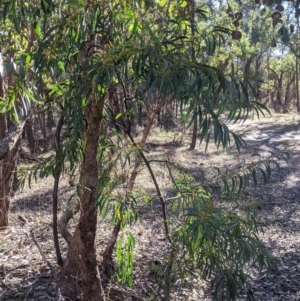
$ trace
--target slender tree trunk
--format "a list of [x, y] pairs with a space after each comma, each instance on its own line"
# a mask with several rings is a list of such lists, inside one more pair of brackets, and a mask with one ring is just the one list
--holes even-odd
[[282, 108], [283, 103], [282, 98], [283, 97], [282, 92], [283, 77], [284, 73], [282, 70], [280, 73], [280, 76], [278, 76], [277, 93], [277, 105], [279, 106], [279, 110], [283, 109]]
[[[0, 140], [4, 138], [5, 137], [6, 129], [6, 123], [5, 116], [4, 114], [0, 114]], [[0, 75], [0, 97], [4, 98], [4, 84], [2, 75]]]
[[25, 128], [26, 132], [27, 138], [28, 141], [31, 154], [34, 154], [36, 149], [36, 144], [33, 131], [32, 124], [32, 119], [30, 116], [26, 122]]
[[197, 119], [197, 115], [196, 118], [195, 117], [193, 128], [192, 139], [190, 147], [191, 150], [194, 150], [196, 145], [197, 137], [198, 128]]
[[47, 114], [47, 128], [51, 131], [52, 129], [55, 125], [54, 117], [52, 112], [50, 107], [49, 109], [48, 107]]
[[295, 80], [295, 72], [293, 72], [289, 79], [288, 79], [285, 91], [284, 104], [284, 111], [282, 112], [287, 113], [288, 111], [289, 105], [292, 99], [291, 87], [293, 84]]
[[[279, 111], [282, 107], [282, 84], [284, 72], [282, 71], [280, 71], [280, 75], [279, 75], [271, 68], [269, 68], [273, 73], [275, 75], [276, 79], [274, 79], [274, 89], [276, 92], [276, 100], [274, 104], [274, 107], [275, 111]], [[272, 97], [273, 99], [273, 96]]]
[[97, 265], [95, 246], [95, 240], [97, 220], [97, 210], [95, 204], [95, 200], [97, 192], [98, 180], [97, 152], [100, 133], [100, 124], [102, 119], [102, 115], [104, 103], [104, 98], [97, 102], [90, 100], [90, 104], [86, 108], [85, 115], [87, 123], [87, 128], [85, 134], [86, 147], [85, 150], [85, 157], [81, 167], [80, 184], [81, 188], [80, 195], [80, 206], [81, 208], [79, 222], [77, 226], [70, 245], [65, 263], [62, 272], [62, 294], [71, 299], [76, 299], [79, 290], [77, 281], [79, 274], [81, 277], [81, 283], [83, 294], [83, 299], [87, 301], [103, 301], [99, 272]]
[[47, 153], [47, 139], [46, 124], [45, 115], [43, 112], [41, 116], [39, 113], [39, 117], [41, 129], [43, 136], [43, 152]]
[[297, 56], [296, 57], [296, 104], [297, 112], [300, 112], [300, 106], [299, 89], [299, 60]]
[[[258, 79], [259, 75], [259, 72], [261, 67], [263, 54], [264, 54], [263, 51], [257, 55], [255, 63], [255, 75]], [[257, 98], [261, 100], [262, 95], [261, 94], [261, 83], [257, 82], [256, 81], [255, 86], [256, 94]]]
[[[6, 181], [4, 177], [5, 170], [5, 166], [3, 162], [0, 161], [0, 228], [1, 226], [0, 231], [2, 227], [6, 227], [8, 224], [8, 212], [9, 202], [6, 185], [7, 187], [7, 185]], [[4, 114], [0, 114], [0, 141], [5, 138], [6, 128], [6, 123], [5, 116]], [[3, 78], [1, 74], [0, 77], [0, 95], [2, 98], [4, 94], [3, 87]]]
[[[296, 98], [297, 100], [296, 104], [297, 112], [300, 112], [300, 106], [299, 89], [299, 61], [298, 56], [295, 57], [296, 61]], [[297, 36], [300, 37], [298, 36], [299, 30], [299, 17], [297, 17]]]
[[5, 137], [6, 127], [5, 117], [4, 114], [0, 114], [0, 140], [4, 138]]
[[63, 266], [63, 261], [61, 255], [58, 236], [57, 221], [57, 215], [58, 197], [59, 181], [62, 170], [61, 153], [62, 151], [60, 147], [60, 136], [64, 121], [64, 115], [62, 115], [59, 120], [55, 134], [56, 156], [56, 166], [54, 172], [54, 177], [53, 198], [53, 234], [55, 250], [56, 250], [57, 262], [60, 266]]
[[244, 67], [244, 85], [246, 90], [248, 90], [248, 78], [250, 70], [251, 65], [254, 57], [254, 55], [251, 56], [251, 57], [247, 59]]

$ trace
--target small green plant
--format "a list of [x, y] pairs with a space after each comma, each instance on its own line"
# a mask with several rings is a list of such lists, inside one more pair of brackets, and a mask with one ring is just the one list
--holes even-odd
[[130, 233], [129, 233], [126, 242], [122, 239], [119, 240], [117, 246], [116, 252], [118, 267], [116, 275], [118, 281], [123, 285], [131, 286], [133, 283], [133, 276], [132, 276], [134, 265], [134, 254], [135, 240], [132, 234]]
[[172, 244], [169, 257], [159, 273], [160, 279], [160, 286], [164, 291], [164, 296], [163, 300], [169, 300], [170, 288], [177, 283], [191, 277], [199, 277], [205, 280], [213, 279], [214, 297], [217, 300], [234, 300], [237, 296], [241, 288], [247, 283], [248, 277], [245, 271], [245, 267], [250, 266], [254, 266], [259, 269], [265, 267], [270, 268], [274, 262], [274, 259], [269, 252], [264, 244], [259, 240], [258, 235], [259, 227], [250, 211], [244, 217], [238, 214], [216, 206], [212, 203], [209, 193], [203, 189], [199, 191], [194, 190], [191, 194], [191, 189], [187, 189], [187, 193], [182, 194], [184, 197], [189, 199], [188, 205], [183, 211], [181, 220], [178, 224], [172, 236]]

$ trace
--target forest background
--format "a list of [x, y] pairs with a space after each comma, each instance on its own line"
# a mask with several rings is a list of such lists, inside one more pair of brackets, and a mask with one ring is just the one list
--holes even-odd
[[[257, 125], [253, 119], [279, 113], [294, 114], [300, 111], [299, 90], [299, 1], [140, 1], [11, 1], [0, 1], [2, 29], [1, 35], [0, 132], [0, 226], [4, 233], [1, 251], [6, 259], [12, 250], [8, 248], [9, 229], [16, 228], [8, 222], [10, 201], [17, 204], [20, 187], [34, 182], [45, 183], [52, 196], [50, 227], [54, 233], [45, 240], [56, 257], [56, 263], [49, 261], [37, 242], [34, 231], [37, 226], [27, 220], [26, 214], [17, 215], [17, 222], [38, 248], [50, 270], [54, 284], [50, 298], [76, 300], [145, 299], [178, 300], [189, 290], [208, 288], [211, 298], [233, 300], [239, 295], [252, 299], [255, 293], [249, 281], [256, 268], [261, 271], [278, 269], [278, 263], [268, 247], [259, 237], [261, 222], [255, 217], [261, 204], [253, 194], [247, 199], [247, 189], [269, 183], [272, 178], [272, 171], [277, 170], [289, 157], [285, 143], [278, 144], [276, 138], [285, 137], [281, 127], [261, 133], [255, 139], [262, 138], [269, 154], [253, 152], [252, 160], [236, 159], [246, 145], [243, 124]], [[158, 248], [159, 258], [149, 258], [155, 267], [141, 268], [141, 274], [146, 273], [151, 284], [143, 291], [130, 292], [124, 288], [138, 282], [134, 257], [138, 255], [135, 246], [143, 232], [141, 225], [147, 221], [147, 211], [152, 212], [150, 226], [153, 236], [147, 240]], [[206, 157], [194, 170], [190, 164], [182, 166], [176, 156], [176, 150], [194, 158], [197, 141], [203, 154], [212, 152], [211, 157], [217, 160], [213, 173], [208, 169]], [[21, 294], [12, 291], [4, 264], [2, 290], [8, 298], [38, 298], [30, 278], [19, 284]], [[234, 156], [230, 168], [222, 166], [219, 148]], [[298, 115], [293, 115], [289, 140], [297, 140]], [[60, 179], [68, 177], [70, 191], [62, 198]], [[99, 230], [103, 237], [101, 251], [95, 243]], [[52, 177], [53, 182], [42, 182]], [[49, 298], [44, 293], [39, 298]], [[159, 229], [156, 236], [153, 227]], [[273, 139], [274, 145], [267, 144]]]

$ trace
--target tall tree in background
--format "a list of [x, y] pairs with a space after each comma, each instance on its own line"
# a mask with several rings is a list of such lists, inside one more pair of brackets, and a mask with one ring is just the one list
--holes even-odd
[[[296, 45], [300, 38], [297, 36], [298, 28], [297, 2], [289, 1], [268, 2], [256, 1], [245, 1], [241, 2], [233, 1], [214, 1], [211, 4], [211, 13], [214, 17], [213, 24], [217, 26], [227, 26], [234, 32], [238, 39], [228, 43], [228, 51], [220, 51], [219, 55], [213, 57], [213, 64], [220, 67], [223, 71], [238, 77], [243, 77], [246, 85], [249, 80], [252, 84], [259, 99], [265, 103], [271, 108], [277, 111], [285, 111], [297, 109], [298, 90], [298, 71], [291, 77], [287, 76], [283, 71], [281, 81], [279, 73], [271, 71], [280, 67], [284, 70], [288, 70], [291, 66], [290, 62], [285, 57], [292, 53], [295, 53]], [[292, 63], [294, 70], [297, 70], [297, 61], [295, 57]], [[292, 90], [296, 93], [292, 93], [291, 86], [296, 88]], [[277, 80], [274, 84], [274, 75]]]
[[[33, 38], [31, 33], [28, 34], [27, 29], [21, 27], [18, 31], [14, 30], [11, 20], [6, 20], [2, 27], [3, 28], [1, 38], [0, 66], [1, 70], [0, 79], [0, 140], [2, 143], [0, 159], [0, 228], [4, 229], [8, 224], [8, 215], [10, 196], [13, 192], [13, 181], [17, 171], [16, 159], [21, 142], [21, 137], [23, 129], [25, 125], [24, 119], [28, 117], [31, 106], [31, 101], [28, 96], [22, 93], [27, 89], [27, 85], [20, 85], [24, 75], [24, 70], [22, 66], [22, 59], [25, 60], [24, 56], [19, 58], [21, 62], [18, 69], [20, 76], [15, 76], [17, 72], [16, 63], [20, 63], [14, 59], [16, 54], [17, 58], [25, 49], [25, 52], [32, 52]], [[21, 122], [17, 125], [19, 117]]]

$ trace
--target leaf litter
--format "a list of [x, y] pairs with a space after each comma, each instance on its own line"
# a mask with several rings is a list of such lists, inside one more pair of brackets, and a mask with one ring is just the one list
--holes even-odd
[[[265, 185], [259, 184], [257, 188], [249, 187], [244, 191], [244, 200], [249, 202], [258, 201], [257, 218], [264, 228], [260, 236], [280, 263], [271, 273], [251, 271], [252, 279], [249, 289], [258, 301], [300, 300], [300, 141], [298, 135], [300, 127], [300, 116], [278, 114], [274, 116], [229, 126], [230, 129], [240, 132], [248, 144], [239, 155], [233, 146], [224, 152], [212, 146], [204, 154], [204, 145], [199, 146], [193, 151], [187, 150], [191, 137], [191, 132], [187, 131], [180, 146], [172, 143], [179, 133], [174, 132], [164, 132], [156, 128], [147, 145], [149, 159], [158, 157], [175, 161], [184, 171], [189, 172], [198, 180], [203, 180], [203, 173], [213, 173], [213, 167], [217, 166], [224, 170], [243, 164], [251, 158], [251, 153], [267, 153], [273, 146], [286, 146], [290, 154], [289, 166], [283, 163], [280, 170], [274, 169], [270, 183]], [[18, 191], [11, 201], [10, 226], [0, 233], [0, 300], [62, 300], [54, 274], [43, 259], [30, 234], [33, 229], [37, 242], [45, 256], [59, 274], [59, 268], [56, 264], [52, 230], [52, 194], [53, 180], [50, 176], [48, 179], [40, 179], [22, 191]], [[159, 268], [168, 249], [168, 245], [164, 235], [159, 206], [152, 199], [152, 206], [144, 205], [137, 208], [141, 218], [131, 230], [136, 237], [134, 283], [131, 288], [124, 288], [113, 281], [106, 293], [109, 300], [145, 300], [158, 290], [154, 277], [155, 271]], [[176, 283], [172, 291], [172, 300], [212, 300], [211, 286], [209, 282], [191, 280], [186, 283]], [[107, 221], [99, 222], [96, 243], [96, 247], [99, 261], [113, 227]], [[59, 215], [66, 209], [67, 201], [74, 190], [68, 183], [69, 178], [65, 176], [60, 183], [59, 200]], [[153, 183], [145, 178], [146, 174], [143, 170], [136, 181], [136, 187], [142, 187], [154, 200]], [[166, 171], [157, 164], [155, 171], [162, 187], [171, 189], [171, 181]], [[63, 256], [67, 253], [67, 245], [61, 237], [60, 244]], [[70, 224], [70, 228], [74, 230], [77, 217]], [[239, 300], [246, 300], [246, 296], [242, 294]], [[168, 189], [163, 192], [168, 196]], [[218, 202], [218, 196], [213, 197]]]

